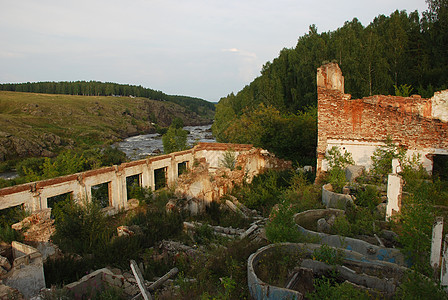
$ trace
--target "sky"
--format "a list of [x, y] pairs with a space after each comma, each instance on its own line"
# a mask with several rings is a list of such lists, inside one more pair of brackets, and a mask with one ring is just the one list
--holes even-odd
[[79, 0], [0, 0], [0, 83], [48, 81], [62, 81], [91, 80], [136, 85], [162, 91], [167, 94], [192, 96], [215, 102], [231, 93], [236, 93], [258, 76], [263, 65], [277, 57], [282, 48], [294, 48], [299, 37], [307, 33], [310, 25], [315, 24], [319, 32], [333, 31], [356, 17], [365, 27], [379, 14], [389, 15], [396, 10], [405, 10], [409, 13], [417, 10], [421, 13], [428, 8], [424, 0], [321, 0], [317, 1], [293, 0]]

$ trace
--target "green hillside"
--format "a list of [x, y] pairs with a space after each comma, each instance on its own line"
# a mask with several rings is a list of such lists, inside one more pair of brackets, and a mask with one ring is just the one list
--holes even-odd
[[16, 83], [6, 83], [0, 84], [0, 90], [10, 91], [38, 93], [55, 94], [77, 95], [90, 96], [122, 96], [141, 97], [156, 100], [172, 102], [184, 107], [202, 116], [208, 117], [212, 118], [215, 108], [214, 104], [199, 98], [177, 95], [168, 95], [160, 91], [133, 85], [94, 81], [75, 81], [73, 82], [63, 81], [61, 82], [38, 82]]
[[345, 91], [355, 98], [377, 94], [401, 94], [411, 85], [411, 94], [419, 94], [424, 97], [431, 97], [436, 90], [446, 89], [448, 85], [448, 5], [447, 1], [428, 1], [430, 8], [421, 15], [417, 12], [396, 11], [389, 16], [379, 15], [366, 28], [355, 18], [334, 31], [319, 33], [314, 25], [310, 26], [309, 33], [299, 38], [295, 48], [281, 50], [278, 57], [264, 65], [260, 76], [236, 94], [231, 94], [221, 99], [217, 105], [213, 132], [219, 141], [228, 142], [250, 143], [274, 152], [279, 156], [305, 163], [312, 163], [315, 155], [316, 131], [317, 115], [315, 109], [317, 101], [316, 80], [316, 69], [327, 61], [336, 61], [340, 66], [345, 77]]
[[50, 156], [63, 149], [86, 148], [112, 143], [123, 138], [141, 133], [155, 132], [157, 127], [167, 127], [175, 117], [181, 118], [185, 125], [195, 125], [210, 124], [212, 119], [198, 114], [172, 102], [151, 100], [144, 98], [101, 96], [82, 96], [28, 93], [0, 91], [0, 161], [33, 156]]

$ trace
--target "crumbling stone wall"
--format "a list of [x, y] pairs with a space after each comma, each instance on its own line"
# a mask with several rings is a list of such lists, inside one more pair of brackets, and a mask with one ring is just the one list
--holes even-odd
[[408, 149], [410, 153], [417, 153], [422, 154], [422, 161], [428, 170], [432, 170], [431, 154], [448, 154], [448, 125], [446, 117], [448, 113], [448, 91], [439, 92], [432, 99], [424, 99], [417, 95], [409, 97], [404, 97], [377, 95], [360, 99], [351, 99], [351, 95], [344, 93], [344, 80], [338, 64], [330, 63], [319, 68], [317, 73], [318, 109], [318, 145], [317, 150], [318, 158], [317, 169], [318, 173], [327, 168], [323, 162], [326, 151], [335, 144], [344, 149], [346, 145], [350, 145], [352, 151], [359, 152], [354, 154], [355, 162], [369, 166], [369, 159], [375, 148], [383, 143], [389, 135], [394, 142]]
[[235, 168], [232, 170], [219, 164], [217, 168], [211, 168], [209, 160], [204, 159], [198, 162], [197, 166], [193, 166], [188, 172], [180, 176], [176, 185], [176, 192], [181, 198], [199, 200], [202, 208], [212, 201], [218, 200], [232, 189], [235, 185], [242, 184], [244, 181], [251, 182], [254, 176], [266, 169], [273, 169], [282, 170], [291, 168], [291, 162], [279, 159], [267, 151], [257, 148], [248, 147], [246, 150], [240, 149], [235, 155]]
[[[191, 169], [195, 162], [204, 160], [211, 171], [219, 169], [220, 165], [220, 160], [226, 151], [233, 151], [237, 156], [237, 160], [241, 158], [241, 153], [258, 153], [255, 155], [251, 155], [244, 164], [244, 174], [250, 179], [263, 167], [275, 168], [282, 164], [265, 150], [255, 149], [252, 145], [242, 144], [208, 143], [200, 143], [193, 148], [187, 150], [130, 162], [122, 164], [65, 176], [0, 189], [0, 210], [13, 206], [24, 205], [27, 210], [33, 212], [47, 209], [49, 198], [67, 193], [71, 194], [75, 200], [92, 200], [92, 187], [101, 184], [107, 184], [109, 188], [109, 205], [106, 209], [108, 213], [112, 214], [128, 206], [126, 178], [130, 176], [138, 176], [143, 187], [155, 188], [155, 172], [159, 169], [165, 169], [166, 182], [168, 186], [175, 186], [179, 175], [179, 164], [186, 164], [187, 168]], [[219, 186], [220, 194], [225, 193], [226, 187]], [[198, 188], [202, 191], [202, 187], [195, 188], [191, 191], [199, 193]]]

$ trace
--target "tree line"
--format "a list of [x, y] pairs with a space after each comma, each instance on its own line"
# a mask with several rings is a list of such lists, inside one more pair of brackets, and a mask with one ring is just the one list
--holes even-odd
[[37, 82], [15, 83], [6, 83], [0, 84], [0, 90], [9, 91], [37, 93], [58, 94], [93, 96], [128, 96], [143, 97], [155, 100], [166, 101], [173, 102], [199, 114], [205, 115], [210, 111], [214, 111], [215, 105], [203, 99], [193, 97], [177, 95], [169, 95], [157, 90], [150, 89], [145, 87], [125, 84], [120, 84], [108, 82], [90, 81], [63, 81], [61, 82]]
[[[418, 94], [428, 99], [435, 91], [448, 88], [448, 10], [448, 0], [428, 0], [428, 10], [420, 14], [416, 11], [409, 13], [397, 10], [389, 16], [379, 15], [368, 26], [364, 26], [355, 18], [334, 31], [318, 33], [316, 25], [311, 25], [308, 33], [299, 38], [295, 48], [281, 50], [278, 57], [263, 66], [260, 76], [236, 94], [232, 93], [221, 99], [217, 106], [213, 131], [219, 141], [252, 143], [257, 146], [266, 148], [285, 158], [301, 161], [304, 156], [314, 160], [315, 153], [310, 156], [309, 148], [313, 142], [297, 140], [297, 134], [302, 135], [304, 130], [316, 133], [317, 113], [314, 122], [306, 122], [311, 127], [303, 127], [299, 133], [291, 132], [295, 137], [283, 138], [285, 145], [271, 145], [270, 137], [277, 137], [281, 119], [291, 119], [291, 114], [295, 115], [298, 123], [305, 116], [309, 118], [309, 114], [303, 114], [317, 105], [316, 71], [318, 67], [327, 62], [337, 62], [341, 67], [345, 80], [345, 90], [355, 98], [378, 94]], [[316, 141], [317, 135], [313, 134], [312, 139]], [[286, 151], [277, 151], [279, 146]], [[268, 115], [268, 108], [274, 114]], [[278, 122], [268, 123], [276, 118]], [[257, 126], [263, 130], [253, 130]], [[264, 117], [260, 118], [262, 111]]]

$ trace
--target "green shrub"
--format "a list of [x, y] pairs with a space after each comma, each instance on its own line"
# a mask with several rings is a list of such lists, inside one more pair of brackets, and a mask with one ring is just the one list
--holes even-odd
[[163, 134], [162, 139], [164, 151], [165, 155], [166, 154], [187, 149], [188, 148], [187, 141], [187, 131], [186, 131], [181, 128], [176, 128], [174, 125], [170, 126], [165, 134]]
[[332, 186], [334, 191], [338, 193], [342, 192], [342, 189], [346, 183], [345, 168], [350, 165], [353, 165], [354, 163], [351, 153], [345, 150], [342, 154], [340, 150], [337, 146], [334, 146], [327, 152], [325, 157], [327, 161], [330, 168], [328, 172], [328, 179]]
[[301, 212], [306, 210], [313, 209], [323, 208], [324, 206], [322, 203], [322, 190], [321, 186], [316, 185], [312, 184], [306, 173], [299, 172], [293, 174], [290, 180], [290, 187], [284, 190], [282, 194], [282, 198], [288, 201], [293, 205], [297, 212]]
[[226, 151], [225, 151], [220, 160], [220, 164], [224, 167], [228, 168], [233, 171], [235, 169], [236, 161], [236, 154], [234, 150], [230, 149]]
[[0, 211], [0, 226], [6, 227], [10, 227], [13, 224], [18, 222], [22, 220], [30, 214], [21, 207], [23, 206], [15, 206], [13, 207], [8, 208], [1, 210]]
[[340, 215], [338, 216], [337, 216], [333, 225], [331, 228], [331, 233], [339, 235], [348, 237], [352, 237], [353, 236], [352, 234], [351, 225], [347, 219], [345, 215]]
[[384, 146], [379, 146], [374, 152], [371, 158], [372, 162], [372, 167], [370, 172], [374, 177], [376, 181], [382, 183], [386, 181], [388, 174], [392, 172], [392, 160], [395, 158], [399, 159], [402, 163], [405, 161], [406, 149], [394, 144], [390, 136], [386, 140]]
[[430, 184], [424, 184], [413, 194], [403, 199], [401, 212], [399, 222], [401, 229], [399, 236], [399, 240], [403, 247], [402, 251], [406, 258], [412, 263], [415, 270], [428, 276], [431, 276], [432, 270], [429, 264], [429, 256], [431, 244], [432, 232], [432, 227], [434, 220], [434, 209], [431, 204], [430, 193]]
[[292, 172], [288, 171], [283, 171], [267, 170], [267, 171], [254, 177], [250, 184], [245, 184], [235, 189], [234, 193], [238, 199], [241, 199], [241, 202], [249, 208], [261, 211], [263, 215], [268, 215], [272, 207], [277, 203], [279, 203], [283, 191], [290, 186], [290, 180], [292, 176]]
[[314, 300], [327, 299], [341, 299], [350, 300], [354, 299], [361, 300], [368, 300], [373, 298], [368, 291], [359, 290], [352, 285], [348, 283], [342, 283], [342, 284], [335, 282], [335, 280], [325, 277], [321, 278], [315, 279], [314, 283], [315, 291], [306, 294], [306, 299]]
[[347, 166], [355, 164], [351, 153], [345, 150], [342, 154], [341, 150], [336, 146], [334, 146], [326, 153], [325, 158], [327, 161], [330, 168], [330, 169], [334, 168], [345, 169]]
[[329, 182], [332, 186], [334, 192], [338, 193], [342, 193], [342, 190], [345, 185], [347, 181], [345, 173], [345, 170], [337, 167], [333, 167], [335, 168], [330, 169], [328, 175], [328, 180]]
[[127, 198], [130, 199], [135, 199], [139, 200], [140, 203], [150, 203], [153, 198], [152, 196], [153, 196], [151, 188], [149, 188], [143, 187], [135, 183], [131, 184], [133, 185], [128, 186], [127, 194]]
[[334, 265], [342, 265], [345, 257], [344, 252], [340, 249], [336, 249], [325, 244], [322, 245], [322, 246], [314, 250], [312, 256], [313, 260], [315, 260], [323, 262], [327, 264]]
[[13, 229], [9, 226], [4, 226], [0, 225], [0, 240], [9, 244], [10, 243], [13, 241], [22, 241], [23, 239], [23, 237], [21, 233]]
[[126, 221], [126, 225], [138, 225], [142, 231], [142, 235], [139, 235], [139, 237], [142, 247], [151, 247], [158, 241], [171, 238], [177, 235], [182, 231], [183, 221], [182, 217], [179, 213], [175, 212], [168, 213], [164, 210], [158, 210], [148, 205], [145, 209], [139, 210], [136, 214], [132, 216]]
[[380, 193], [376, 187], [371, 185], [368, 185], [364, 186], [360, 186], [355, 195], [356, 198], [355, 203], [357, 205], [368, 208], [373, 211], [376, 207], [381, 201], [381, 197]]
[[65, 252], [69, 252], [81, 254], [93, 253], [99, 249], [106, 251], [106, 246], [110, 239], [115, 229], [107, 225], [106, 218], [99, 205], [93, 202], [85, 202], [81, 204], [70, 199], [57, 203], [54, 209], [55, 223], [56, 231], [52, 238], [55, 243]]
[[405, 300], [412, 299], [430, 299], [437, 300], [448, 299], [446, 292], [440, 286], [440, 285], [431, 280], [427, 277], [422, 275], [417, 272], [409, 271], [403, 279], [401, 284], [398, 288], [395, 297], [397, 299], [401, 299]]
[[93, 262], [94, 261], [72, 255], [67, 255], [57, 258], [51, 258], [47, 259], [44, 263], [44, 274], [46, 286], [62, 286], [74, 282], [78, 280], [89, 272], [93, 267]]
[[303, 242], [305, 239], [304, 235], [300, 232], [298, 228], [294, 222], [293, 217], [296, 212], [293, 209], [289, 201], [285, 200], [278, 205], [278, 209], [274, 209], [272, 210], [269, 218], [270, 220], [265, 228], [267, 238], [271, 243], [288, 242]]

